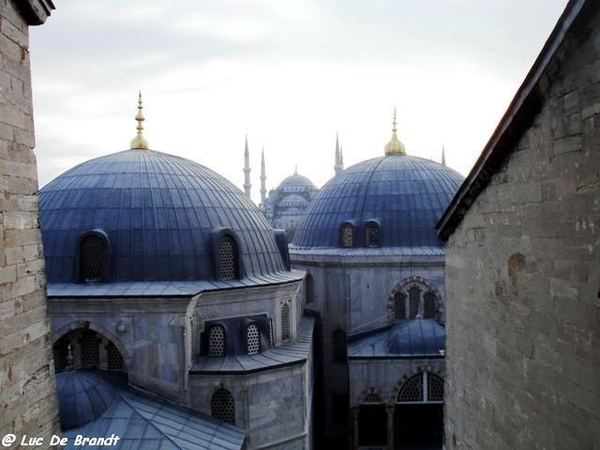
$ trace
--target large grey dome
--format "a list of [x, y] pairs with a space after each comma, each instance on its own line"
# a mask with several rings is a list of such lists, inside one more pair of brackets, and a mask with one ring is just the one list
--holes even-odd
[[340, 246], [340, 227], [345, 223], [351, 224], [355, 231], [353, 247], [365, 247], [365, 224], [371, 221], [379, 225], [380, 233], [380, 247], [409, 247], [426, 246], [443, 247], [434, 230], [436, 222], [463, 181], [463, 177], [457, 172], [441, 164], [421, 158], [402, 154], [391, 154], [361, 162], [341, 172], [327, 183], [308, 207], [304, 218], [296, 230], [293, 243], [296, 248], [335, 247]]
[[214, 280], [214, 246], [211, 239], [222, 230], [230, 230], [239, 244], [239, 258], [243, 271], [240, 276], [257, 276], [286, 270], [271, 227], [255, 205], [234, 185], [210, 169], [186, 159], [151, 150], [132, 149], [87, 161], [62, 174], [43, 188], [40, 193], [40, 212], [47, 278], [50, 283], [66, 283], [78, 281], [75, 276], [78, 254], [78, 244], [85, 233], [92, 232], [105, 236], [110, 248], [110, 281]]

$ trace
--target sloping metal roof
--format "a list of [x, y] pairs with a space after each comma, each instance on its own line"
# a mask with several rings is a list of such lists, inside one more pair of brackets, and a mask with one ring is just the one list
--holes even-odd
[[73, 282], [78, 250], [78, 240], [84, 232], [96, 230], [106, 233], [112, 247], [110, 281], [173, 281], [214, 279], [213, 272], [211, 237], [216, 230], [227, 228], [233, 230], [239, 238], [241, 264], [246, 276], [259, 276], [284, 271], [285, 267], [275, 241], [272, 228], [263, 215], [241, 190], [213, 171], [192, 161], [152, 150], [132, 149], [90, 160], [69, 170], [45, 186], [40, 193], [40, 216], [48, 283]]
[[199, 357], [191, 369], [192, 373], [212, 373], [216, 374], [233, 373], [241, 373], [254, 372], [272, 368], [300, 363], [307, 360], [310, 355], [313, 337], [314, 322], [314, 318], [304, 316], [301, 320], [299, 334], [297, 338], [276, 347], [271, 348], [254, 355], [235, 355], [220, 357]]
[[309, 205], [303, 220], [297, 229], [292, 243], [296, 248], [339, 247], [340, 226], [347, 220], [354, 225], [355, 247], [365, 247], [364, 227], [367, 221], [374, 220], [381, 225], [381, 247], [443, 247], [434, 230], [435, 223], [464, 179], [459, 173], [445, 166], [423, 158], [398, 154], [393, 154], [361, 162], [341, 172], [328, 182]]
[[[194, 450], [198, 449], [215, 450], [238, 450], [242, 448], [245, 438], [245, 430], [219, 421], [205, 415], [168, 402], [157, 397], [144, 394], [122, 385], [115, 385], [115, 400], [98, 418], [80, 427], [62, 432], [63, 437], [68, 437], [68, 444], [64, 449], [81, 449], [81, 445], [75, 446], [75, 439], [78, 434], [87, 437], [109, 437], [114, 434], [120, 438], [115, 448], [133, 450], [148, 450], [152, 449], [169, 450]], [[99, 373], [77, 372], [69, 376], [72, 378], [81, 376], [103, 378]], [[57, 381], [63, 376], [64, 372], [57, 374]], [[92, 449], [97, 447], [90, 444], [84, 448]], [[77, 412], [77, 404], [71, 410]], [[100, 444], [97, 448], [104, 448]]]
[[348, 345], [348, 358], [396, 358], [435, 357], [442, 357], [445, 350], [445, 328], [432, 319], [415, 319], [401, 322], [388, 329], [356, 338], [351, 340]]

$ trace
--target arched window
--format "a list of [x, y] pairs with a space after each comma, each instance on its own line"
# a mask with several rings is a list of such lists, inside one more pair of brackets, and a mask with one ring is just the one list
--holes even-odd
[[443, 379], [436, 375], [427, 372], [423, 372], [412, 377], [405, 382], [398, 394], [396, 403], [406, 404], [417, 403], [443, 403], [444, 391], [444, 384]]
[[288, 303], [284, 303], [281, 309], [281, 322], [282, 336], [282, 340], [286, 340], [291, 337], [290, 308]]
[[247, 329], [247, 354], [252, 355], [256, 354], [260, 352], [260, 345], [259, 332], [258, 328], [256, 324], [250, 324]]
[[347, 223], [343, 223], [340, 229], [340, 239], [342, 247], [353, 247], [354, 243], [354, 228], [351, 223], [345, 222]]
[[347, 357], [346, 338], [346, 334], [343, 330], [338, 328], [339, 329], [334, 330], [332, 334], [333, 361], [337, 363], [345, 363]]
[[211, 416], [220, 421], [233, 425], [235, 425], [235, 404], [233, 396], [227, 389], [219, 388], [213, 394], [211, 398]]
[[368, 221], [365, 227], [365, 240], [367, 247], [379, 247], [381, 244], [381, 233], [380, 226], [377, 222], [373, 221]]
[[239, 277], [239, 269], [237, 249], [236, 243], [232, 236], [228, 235], [223, 235], [219, 240], [217, 247], [217, 279], [226, 280], [234, 279]]
[[394, 319], [398, 320], [402, 320], [406, 319], [406, 295], [402, 292], [398, 292], [394, 294], [393, 301], [393, 311]]
[[219, 325], [213, 325], [209, 331], [209, 356], [225, 356], [225, 330], [223, 326]]
[[418, 286], [414, 285], [408, 289], [409, 307], [409, 318], [412, 319], [416, 318], [420, 314], [421, 296], [421, 290]]
[[104, 241], [99, 235], [88, 235], [81, 240], [80, 249], [80, 279], [84, 282], [97, 282], [102, 280], [104, 254], [105, 250]]
[[432, 291], [427, 291], [424, 296], [424, 318], [433, 318], [437, 312], [436, 299], [436, 294]]

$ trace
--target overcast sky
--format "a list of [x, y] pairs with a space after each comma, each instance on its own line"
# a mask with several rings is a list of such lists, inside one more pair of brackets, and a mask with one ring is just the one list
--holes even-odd
[[333, 175], [335, 139], [338, 131], [346, 166], [383, 154], [383, 147], [390, 137], [394, 104], [398, 111], [398, 134], [409, 154], [438, 160], [445, 144], [448, 165], [466, 176], [541, 49], [566, 4], [566, 0], [226, 0], [91, 0], [55, 1], [57, 8], [44, 26], [31, 28], [30, 39], [39, 179], [40, 187], [71, 167], [90, 158], [126, 149], [134, 136], [137, 93], [141, 89], [144, 97], [145, 135], [153, 149], [186, 157], [217, 171], [241, 188], [244, 141], [247, 132], [251, 155], [253, 199], [259, 201], [260, 150], [264, 145], [268, 190], [297, 169], [320, 187]]

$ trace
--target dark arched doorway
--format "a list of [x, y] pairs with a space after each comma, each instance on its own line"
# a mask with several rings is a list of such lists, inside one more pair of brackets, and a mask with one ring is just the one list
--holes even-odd
[[416, 375], [407, 380], [399, 391], [396, 401], [396, 408], [394, 416], [394, 440], [396, 449], [441, 449], [443, 442], [443, 409], [444, 383], [442, 378], [429, 372], [424, 372]]
[[121, 373], [127, 376], [127, 371], [123, 356], [117, 347], [112, 341], [101, 334], [93, 330], [85, 328], [80, 328], [71, 331], [59, 338], [53, 346], [53, 350], [55, 366], [55, 371], [60, 372], [69, 369], [96, 369], [113, 372]]

